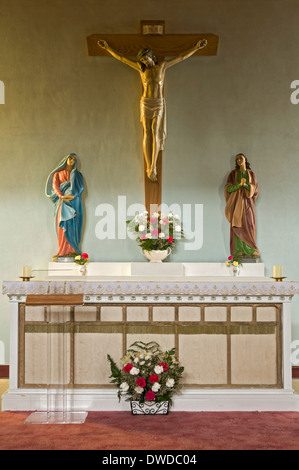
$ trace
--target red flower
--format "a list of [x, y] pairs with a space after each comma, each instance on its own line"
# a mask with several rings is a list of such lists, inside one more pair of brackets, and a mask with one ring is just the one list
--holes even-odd
[[81, 257], [84, 259], [88, 259], [88, 254], [86, 253], [82, 253]]
[[164, 371], [166, 371], [168, 369], [168, 365], [165, 363], [161, 363], [163, 362], [159, 363], [159, 366], [162, 366]]
[[129, 364], [126, 365], [123, 369], [124, 371], [129, 373], [133, 367], [133, 365], [129, 363]]
[[146, 385], [146, 383], [145, 379], [140, 377], [140, 379], [139, 377], [136, 381], [136, 385], [142, 387], [143, 389]]
[[233, 258], [233, 256], [229, 256], [228, 259], [228, 260], [232, 260]]
[[155, 400], [155, 396], [156, 396], [154, 392], [150, 391], [149, 390], [146, 394], [146, 399], [149, 401], [151, 401]]
[[152, 375], [149, 377], [149, 381], [153, 383], [160, 381], [159, 380], [159, 379], [158, 375]]
[[173, 237], [169, 236], [168, 239], [169, 243], [172, 243], [173, 241]]

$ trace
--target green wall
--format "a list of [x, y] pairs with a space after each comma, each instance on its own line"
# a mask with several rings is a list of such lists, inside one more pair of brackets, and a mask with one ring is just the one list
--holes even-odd
[[[82, 249], [88, 252], [92, 261], [142, 261], [143, 257], [132, 240], [99, 240], [94, 232], [97, 223], [96, 208], [103, 202], [117, 207], [118, 196], [126, 196], [128, 206], [136, 202], [143, 203], [143, 176], [142, 131], [139, 120], [140, 78], [137, 72], [111, 58], [87, 56], [86, 36], [95, 33], [138, 33], [141, 19], [165, 19], [167, 33], [215, 33], [221, 38], [217, 57], [195, 57], [166, 71], [166, 88], [168, 137], [163, 159], [163, 201], [168, 204], [203, 204], [203, 247], [196, 251], [183, 251], [183, 244], [172, 257], [173, 261], [217, 262], [226, 260], [229, 249], [229, 225], [225, 218], [223, 188], [236, 153], [245, 152], [258, 178], [260, 193], [256, 206], [258, 235], [257, 240], [268, 277], [272, 275], [272, 265], [283, 264], [285, 276], [292, 280], [299, 280], [298, 255], [299, 212], [297, 208], [299, 140], [298, 136], [299, 106], [291, 103], [291, 81], [299, 79], [298, 56], [298, 25], [299, 5], [297, 0], [170, 0], [43, 0], [0, 0], [0, 79], [5, 85], [5, 104], [0, 104], [1, 220], [1, 264], [0, 281], [18, 279], [23, 265], [32, 265], [34, 269], [45, 269], [57, 247], [53, 223], [53, 207], [44, 194], [45, 181], [49, 173], [65, 155], [71, 152], [77, 153], [86, 186], [84, 197], [85, 219]], [[9, 363], [9, 308], [7, 296], [0, 296], [0, 363]], [[293, 340], [299, 339], [299, 300], [295, 299], [293, 305]]]

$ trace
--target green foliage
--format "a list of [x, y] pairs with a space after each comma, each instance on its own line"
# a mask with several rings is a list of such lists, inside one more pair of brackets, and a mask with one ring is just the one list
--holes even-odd
[[127, 351], [127, 354], [121, 359], [122, 367], [120, 368], [110, 356], [106, 355], [110, 364], [111, 374], [110, 378], [112, 383], [118, 387], [118, 394], [119, 400], [124, 396], [127, 401], [134, 400], [141, 402], [152, 400], [159, 402], [167, 400], [172, 404], [172, 396], [180, 391], [180, 382], [185, 368], [181, 366], [175, 356], [175, 348], [168, 351], [163, 352], [158, 343], [154, 342], [146, 343], [139, 341], [133, 343]]
[[228, 266], [233, 264], [236, 263], [238, 264], [236, 265], [242, 266], [242, 264], [240, 260], [240, 256], [238, 252], [237, 254], [236, 251], [234, 254], [228, 257], [228, 261], [226, 261], [226, 263]]

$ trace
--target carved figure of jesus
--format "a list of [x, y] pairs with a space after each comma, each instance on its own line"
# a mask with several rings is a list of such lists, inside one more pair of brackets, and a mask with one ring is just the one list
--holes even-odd
[[157, 168], [156, 168], [159, 151], [164, 149], [166, 134], [166, 125], [164, 89], [164, 81], [166, 69], [190, 57], [198, 50], [207, 46], [207, 39], [202, 39], [194, 47], [174, 58], [168, 60], [164, 60], [158, 63], [156, 57], [151, 49], [144, 49], [139, 52], [135, 61], [123, 56], [111, 48], [105, 40], [98, 41], [98, 45], [109, 52], [113, 57], [128, 65], [139, 72], [143, 86], [143, 92], [140, 104], [140, 117], [143, 127], [143, 148], [146, 164], [148, 178], [152, 181], [157, 181]]

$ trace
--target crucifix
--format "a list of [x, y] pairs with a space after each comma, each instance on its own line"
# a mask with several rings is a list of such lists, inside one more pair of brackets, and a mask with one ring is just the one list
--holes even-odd
[[[165, 35], [165, 21], [141, 21], [141, 34], [135, 35], [103, 34], [95, 34], [87, 37], [89, 56], [110, 56], [124, 63], [139, 72], [143, 88], [140, 106], [140, 118], [143, 128], [144, 175], [145, 207], [149, 214], [157, 210], [161, 206], [162, 192], [162, 152], [164, 148], [166, 136], [166, 130], [164, 88], [165, 71], [170, 67], [192, 56], [199, 55], [217, 55], [218, 37], [212, 34], [184, 35], [186, 34]], [[165, 57], [171, 57], [167, 61]]]

